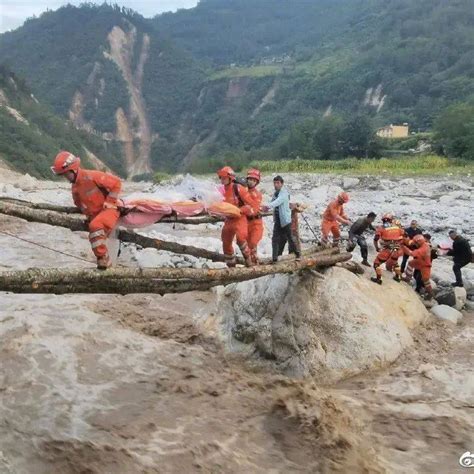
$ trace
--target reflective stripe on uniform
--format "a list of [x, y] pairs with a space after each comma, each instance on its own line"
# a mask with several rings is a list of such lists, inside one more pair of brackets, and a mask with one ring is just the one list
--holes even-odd
[[90, 190], [85, 192], [86, 197], [87, 196], [91, 196], [91, 195], [99, 192], [101, 191], [97, 188], [94, 188]]
[[230, 254], [232, 255], [225, 254], [224, 256], [225, 260], [234, 260], [235, 258], [235, 254]]
[[89, 235], [89, 239], [93, 239], [100, 236], [105, 236], [105, 233], [103, 229], [99, 229], [99, 230], [92, 232]]
[[94, 242], [91, 242], [91, 248], [94, 249], [102, 245], [105, 245], [105, 241], [104, 239], [100, 239]]

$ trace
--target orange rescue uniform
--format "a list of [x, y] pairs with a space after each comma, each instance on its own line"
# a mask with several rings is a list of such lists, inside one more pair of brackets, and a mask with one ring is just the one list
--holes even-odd
[[419, 270], [422, 278], [423, 284], [427, 293], [431, 294], [432, 290], [430, 281], [432, 264], [431, 253], [431, 245], [427, 242], [423, 242], [421, 246], [414, 250], [404, 247], [404, 253], [412, 257], [407, 266], [406, 273], [406, 281], [410, 281], [413, 276], [414, 270]]
[[391, 223], [386, 226], [381, 226], [377, 228], [374, 239], [374, 243], [381, 241], [382, 248], [380, 249], [374, 262], [374, 266], [378, 280], [381, 279], [382, 273], [382, 264], [386, 263], [387, 270], [394, 271], [398, 278], [401, 274], [401, 270], [397, 260], [403, 255], [402, 245], [404, 240], [404, 230], [394, 224]]
[[247, 217], [248, 223], [248, 244], [252, 261], [254, 264], [258, 264], [257, 246], [262, 239], [264, 230], [263, 220], [260, 211], [263, 198], [262, 194], [256, 187], [247, 189], [252, 202], [250, 206], [251, 211]]
[[117, 208], [117, 200], [122, 184], [120, 179], [108, 173], [98, 171], [79, 169], [77, 173], [76, 179], [72, 186], [72, 194], [75, 205], [89, 218], [89, 238], [93, 252], [98, 259], [107, 255], [106, 239], [117, 224], [120, 214]]
[[226, 219], [222, 231], [221, 236], [223, 244], [223, 250], [227, 266], [232, 267], [236, 266], [236, 259], [234, 251], [233, 242], [235, 238], [245, 260], [250, 263], [250, 250], [248, 244], [248, 226], [247, 215], [251, 214], [252, 201], [247, 188], [237, 183], [232, 182], [224, 187], [224, 201], [239, 207], [242, 213], [240, 217]]
[[344, 219], [348, 219], [348, 218], [344, 211], [343, 206], [338, 199], [334, 199], [336, 200], [331, 201], [324, 212], [321, 226], [322, 238], [322, 243], [327, 244], [329, 240], [329, 235], [332, 234], [333, 238], [333, 245], [338, 245], [340, 238], [340, 224], [337, 218], [340, 217]]

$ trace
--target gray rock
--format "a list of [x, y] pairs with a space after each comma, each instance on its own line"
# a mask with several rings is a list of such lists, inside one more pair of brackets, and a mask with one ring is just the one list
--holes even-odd
[[436, 292], [435, 297], [436, 301], [441, 305], [445, 305], [447, 306], [454, 307], [456, 304], [456, 297], [455, 292], [453, 287], [446, 287], [440, 286]]
[[457, 287], [454, 288], [455, 302], [455, 306], [454, 304], [455, 309], [459, 310], [459, 311], [463, 309], [466, 303], [467, 299], [467, 293], [465, 288]]
[[468, 300], [467, 300], [465, 305], [465, 309], [468, 311], [474, 311], [474, 301]]
[[360, 181], [358, 178], [348, 177], [344, 177], [343, 182], [343, 187], [345, 190], [349, 190], [355, 188], [358, 184], [359, 186]]
[[218, 302], [218, 314], [222, 315], [221, 331], [229, 350], [245, 354], [250, 358], [260, 357], [274, 364], [276, 369], [292, 376], [311, 376], [328, 380], [336, 380], [359, 373], [368, 369], [387, 365], [394, 361], [404, 349], [412, 343], [410, 329], [427, 317], [428, 313], [418, 296], [406, 285], [401, 285], [389, 280], [380, 287], [337, 266], [324, 272], [324, 279], [317, 278], [311, 274], [269, 276], [252, 281], [228, 286]]
[[449, 306], [445, 305], [437, 305], [431, 309], [432, 314], [434, 314], [437, 318], [457, 324], [460, 320], [461, 321], [463, 316], [461, 312]]

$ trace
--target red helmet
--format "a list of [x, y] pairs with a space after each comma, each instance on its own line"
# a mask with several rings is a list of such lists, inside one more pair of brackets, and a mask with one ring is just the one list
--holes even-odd
[[345, 192], [341, 192], [338, 196], [338, 200], [343, 201], [341, 202], [345, 203], [349, 202], [349, 194]]
[[66, 151], [62, 151], [58, 153], [54, 161], [54, 165], [51, 168], [52, 172], [57, 175], [61, 175], [69, 171], [73, 171], [77, 173], [79, 169], [80, 165], [80, 158], [75, 156], [71, 153]]
[[426, 241], [423, 235], [415, 235], [412, 240], [414, 244], [420, 245], [424, 242]]
[[259, 183], [261, 180], [261, 174], [259, 170], [255, 169], [249, 169], [247, 173], [247, 178], [252, 178], [258, 181]]
[[393, 221], [393, 219], [394, 217], [392, 213], [384, 213], [382, 217], [382, 221], [386, 221], [389, 222]]
[[227, 178], [227, 177], [232, 179], [235, 177], [235, 173], [233, 169], [231, 167], [227, 166], [225, 166], [218, 171], [217, 174], [219, 178]]

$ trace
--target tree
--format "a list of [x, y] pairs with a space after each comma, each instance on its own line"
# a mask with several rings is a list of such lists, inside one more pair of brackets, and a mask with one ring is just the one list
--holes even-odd
[[435, 139], [441, 147], [446, 155], [451, 156], [474, 160], [474, 105], [460, 103], [449, 107], [442, 112], [435, 121]]
[[365, 115], [357, 115], [347, 119], [344, 124], [343, 131], [344, 142], [343, 147], [344, 154], [347, 156], [352, 156], [360, 158], [364, 157], [366, 158], [376, 156], [375, 150], [377, 149], [378, 140], [375, 134], [375, 129], [369, 116]]

